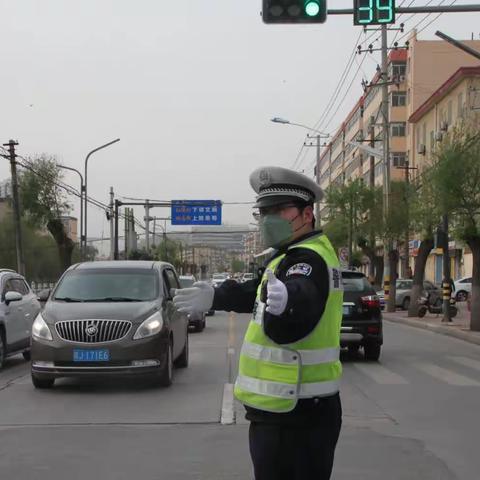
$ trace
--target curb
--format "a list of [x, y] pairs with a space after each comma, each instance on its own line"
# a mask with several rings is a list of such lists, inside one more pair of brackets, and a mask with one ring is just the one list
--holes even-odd
[[468, 331], [460, 330], [454, 327], [448, 327], [440, 325], [408, 319], [409, 318], [393, 317], [388, 317], [384, 316], [384, 321], [389, 321], [393, 323], [397, 323], [407, 325], [416, 328], [432, 331], [432, 332], [456, 338], [472, 344], [480, 345], [480, 334], [478, 337], [473, 335]]

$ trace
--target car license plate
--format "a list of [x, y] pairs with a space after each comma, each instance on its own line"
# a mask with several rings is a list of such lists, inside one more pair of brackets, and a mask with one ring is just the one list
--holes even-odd
[[105, 349], [74, 349], [73, 354], [73, 362], [104, 362], [110, 360], [109, 350]]

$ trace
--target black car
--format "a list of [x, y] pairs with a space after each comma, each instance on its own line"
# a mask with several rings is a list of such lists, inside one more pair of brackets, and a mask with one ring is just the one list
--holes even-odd
[[342, 277], [344, 289], [343, 312], [341, 331], [341, 346], [348, 348], [349, 352], [356, 353], [363, 346], [365, 359], [377, 361], [380, 356], [383, 340], [382, 317], [379, 298], [364, 274], [356, 271], [348, 271], [342, 271]]

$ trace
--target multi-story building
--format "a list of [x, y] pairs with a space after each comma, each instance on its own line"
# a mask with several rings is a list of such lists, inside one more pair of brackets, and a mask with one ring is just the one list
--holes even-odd
[[[409, 48], [390, 51], [388, 62], [388, 96], [389, 124], [390, 180], [402, 180], [405, 176], [405, 166], [416, 167], [418, 145], [427, 145], [430, 133], [423, 124], [413, 127], [408, 121], [409, 117], [435, 92], [446, 79], [461, 67], [478, 65], [478, 60], [444, 41], [430, 41], [418, 40], [415, 32], [409, 39]], [[383, 186], [383, 167], [381, 158], [370, 156], [350, 142], [368, 142], [376, 149], [381, 151], [383, 135], [381, 110], [382, 106], [382, 88], [376, 85], [384, 81], [377, 72], [373, 79], [323, 151], [317, 166], [317, 176], [320, 186], [325, 189], [334, 184], [341, 184], [360, 177], [367, 185]], [[452, 117], [453, 107], [447, 105], [442, 114], [442, 120], [447, 122]], [[480, 51], [480, 40], [463, 42]], [[329, 214], [325, 206], [320, 213], [322, 220]]]
[[[415, 110], [409, 118], [412, 129], [412, 146], [411, 155], [412, 161], [418, 168], [419, 173], [433, 160], [437, 146], [444, 140], [446, 133], [456, 125], [478, 118], [480, 109], [480, 66], [476, 67], [461, 67], [452, 75], [422, 104]], [[450, 245], [451, 271], [454, 277], [469, 275], [472, 270], [472, 254], [468, 247], [452, 241]], [[441, 281], [443, 274], [443, 257], [441, 249], [437, 249], [429, 258], [426, 269], [428, 276], [437, 282]]]

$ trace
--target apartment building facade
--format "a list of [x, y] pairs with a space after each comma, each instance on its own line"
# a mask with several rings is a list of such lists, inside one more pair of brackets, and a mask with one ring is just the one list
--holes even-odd
[[[390, 176], [391, 180], [403, 180], [406, 175], [405, 165], [416, 168], [420, 160], [416, 154], [419, 144], [426, 144], [431, 131], [422, 125], [413, 125], [409, 119], [451, 75], [460, 68], [478, 65], [478, 60], [444, 41], [417, 40], [416, 32], [409, 39], [409, 49], [390, 50], [388, 61], [388, 89]], [[360, 177], [366, 185], [383, 186], [383, 168], [382, 159], [368, 155], [350, 142], [369, 142], [376, 150], [383, 150], [383, 134], [381, 110], [382, 106], [382, 89], [375, 84], [383, 82], [378, 71], [335, 134], [330, 142], [323, 150], [316, 170], [318, 182], [323, 189], [335, 184], [343, 184]], [[453, 99], [452, 106], [444, 109], [442, 120], [448, 123], [453, 111]], [[480, 51], [480, 40], [464, 41], [471, 47]], [[323, 222], [328, 214], [325, 205], [319, 213]], [[430, 275], [431, 279], [436, 279], [435, 275]], [[409, 261], [413, 265], [413, 257]]]

